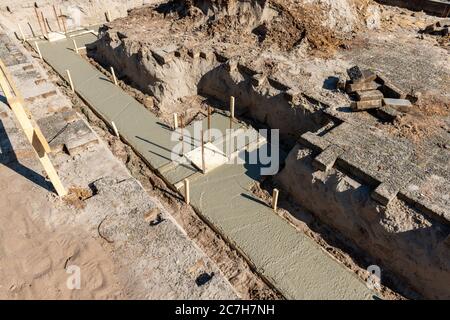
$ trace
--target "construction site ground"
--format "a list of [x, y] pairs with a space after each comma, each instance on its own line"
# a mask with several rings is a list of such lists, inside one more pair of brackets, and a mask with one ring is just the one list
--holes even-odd
[[[450, 175], [450, 35], [438, 36], [425, 33], [427, 26], [446, 19], [363, 0], [323, 1], [315, 5], [291, 0], [210, 2], [177, 0], [167, 2], [119, 4], [113, 8], [113, 20], [103, 24], [103, 7], [93, 7], [91, 16], [82, 10], [83, 27], [75, 27], [61, 40], [50, 42], [35, 34], [39, 27], [32, 22], [25, 31], [28, 40], [21, 43], [13, 12], [23, 12], [22, 18], [33, 15], [32, 4], [1, 13], [0, 55], [52, 150], [51, 159], [70, 194], [59, 199], [4, 98], [0, 103], [0, 271], [0, 298], [14, 299], [360, 299], [449, 298], [450, 292], [445, 284], [450, 278]], [[378, 77], [400, 88], [411, 103], [411, 108], [389, 110], [385, 107], [357, 112], [350, 106], [354, 99], [342, 86], [342, 81], [349, 83], [347, 70], [355, 65], [371, 69]], [[250, 163], [251, 156], [271, 147], [271, 139], [257, 132], [261, 129], [279, 129], [281, 146], [277, 152], [281, 166], [275, 174], [261, 174], [262, 163]], [[207, 171], [202, 173], [201, 140], [195, 135], [199, 128], [206, 132], [208, 110], [212, 108], [211, 125], [223, 134], [207, 144]], [[368, 287], [369, 266], [381, 266], [383, 276], [380, 287]], [[81, 267], [81, 290], [68, 289], [71, 266]], [[230, 124], [229, 97], [236, 97], [236, 117]], [[274, 189], [280, 190], [277, 210], [272, 209]], [[174, 112], [182, 117], [181, 128], [174, 130]], [[237, 139], [233, 150], [221, 150], [221, 146]], [[186, 203], [185, 179], [189, 179], [190, 203]], [[185, 140], [191, 153], [176, 148]], [[229, 126], [235, 130], [229, 138], [225, 133]], [[241, 163], [227, 164], [225, 160], [240, 159]], [[119, 81], [115, 85], [111, 66]], [[48, 28], [58, 28], [50, 20]]]

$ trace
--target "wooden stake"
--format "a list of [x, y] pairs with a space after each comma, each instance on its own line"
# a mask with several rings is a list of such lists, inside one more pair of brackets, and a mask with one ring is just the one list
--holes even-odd
[[173, 113], [173, 130], [176, 130], [178, 127], [178, 117], [177, 113]]
[[18, 25], [19, 31], [22, 39], [20, 39], [24, 42], [26, 41], [25, 36], [21, 27], [19, 23]]
[[190, 205], [190, 188], [189, 181], [188, 179], [184, 179], [184, 196], [186, 204]]
[[111, 124], [113, 128], [114, 132], [114, 133], [116, 136], [116, 137], [120, 138], [120, 136], [117, 128], [114, 122], [112, 120]]
[[107, 20], [107, 22], [111, 22], [112, 20], [111, 19], [111, 15], [110, 10], [107, 10], [106, 14]]
[[180, 119], [181, 135], [182, 151], [182, 155], [183, 157], [185, 152], [184, 141], [184, 119], [182, 115]]
[[74, 93], [75, 92], [73, 83], [70, 72], [71, 71], [67, 70], [66, 71], [68, 78], [71, 89], [71, 91]]
[[275, 211], [277, 210], [277, 206], [278, 200], [279, 190], [275, 188], [273, 189], [272, 202], [272, 207], [274, 210]]
[[58, 28], [61, 32], [62, 30], [61, 25], [59, 19], [55, 6], [56, 5], [53, 5], [53, 9], [56, 20], [58, 25]]
[[62, 10], [60, 8], [60, 15], [62, 23], [64, 30], [65, 35], [67, 33], [66, 24], [66, 17], [62, 14]]
[[38, 54], [40, 59], [42, 60], [43, 58], [39, 47], [37, 42], [35, 40], [34, 44], [35, 43], [36, 50]]
[[74, 48], [74, 50], [78, 55], [79, 53], [79, 52], [75, 39], [72, 39]]
[[41, 30], [42, 35], [45, 36], [44, 28], [43, 27], [41, 23], [40, 17], [36, 7], [34, 8], [37, 19]]
[[211, 108], [212, 107], [208, 106], [208, 116], [207, 120], [208, 130], [208, 142], [211, 142]]
[[110, 68], [113, 79], [115, 85], [118, 85], [118, 83], [115, 73], [114, 68], [111, 66]]
[[36, 33], [35, 33], [33, 28], [31, 24], [29, 24], [31, 23], [27, 21], [27, 24], [32, 34], [33, 39], [35, 36], [36, 38]]
[[42, 11], [40, 12], [41, 16], [45, 31], [45, 35], [48, 36], [48, 30], [45, 18]]
[[234, 118], [234, 111], [235, 103], [235, 99], [232, 95], [230, 98], [230, 131], [232, 128], [232, 126]]
[[23, 104], [23, 99], [12, 80], [3, 62], [0, 59], [0, 85], [10, 107], [15, 115], [27, 138], [38, 156], [40, 161], [46, 172], [56, 191], [60, 197], [65, 196], [67, 192], [62, 183], [58, 175], [47, 154], [50, 150], [50, 148], [40, 129], [34, 121], [32, 121], [31, 114], [27, 114]]
[[204, 141], [204, 133], [202, 129], [201, 131], [201, 144], [202, 160], [202, 172], [204, 175], [206, 171], [205, 158]]

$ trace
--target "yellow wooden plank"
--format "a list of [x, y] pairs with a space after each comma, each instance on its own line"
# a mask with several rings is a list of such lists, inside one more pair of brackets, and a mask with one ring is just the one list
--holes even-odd
[[0, 58], [0, 86], [6, 97], [9, 105], [23, 130], [28, 140], [37, 154], [39, 159], [55, 189], [59, 196], [65, 196], [67, 192], [62, 183], [56, 171], [47, 154], [51, 150], [39, 127], [35, 124], [36, 127], [33, 126], [33, 122], [30, 113], [29, 115], [23, 105], [23, 100], [19, 92], [15, 86], [4, 64]]

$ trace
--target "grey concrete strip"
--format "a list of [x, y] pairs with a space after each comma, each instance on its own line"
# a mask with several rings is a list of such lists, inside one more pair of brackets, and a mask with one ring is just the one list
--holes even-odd
[[[260, 166], [245, 164], [237, 165], [225, 165], [205, 175], [198, 175], [191, 185], [191, 201], [201, 214], [238, 248], [256, 267], [258, 271], [273, 283], [287, 298], [296, 299], [369, 299], [373, 294], [356, 276], [342, 266], [310, 239], [296, 230], [258, 199], [250, 191], [251, 185], [259, 178]], [[59, 73], [65, 77], [65, 70], [71, 67], [74, 71], [73, 80], [78, 94], [84, 98], [107, 121], [114, 121], [120, 133], [153, 168], [166, 168], [174, 155], [172, 151], [178, 140], [169, 127], [159, 122], [158, 118], [133, 99], [130, 103], [127, 94], [108, 80], [86, 61], [72, 51], [67, 39], [56, 43], [40, 43], [41, 49], [45, 59]], [[167, 170], [161, 170], [168, 180], [175, 181], [190, 174], [191, 168], [176, 166]], [[222, 132], [230, 125], [227, 117], [214, 115], [212, 127], [219, 128]], [[83, 35], [79, 42], [88, 41], [90, 35]], [[234, 128], [242, 128], [242, 123], [234, 123]], [[206, 118], [202, 123], [203, 130], [207, 129]], [[186, 130], [192, 133], [193, 126], [189, 126]], [[198, 145], [195, 139], [193, 144]]]
[[[139, 103], [120, 88], [116, 86], [105, 76], [72, 50], [73, 45], [70, 39], [51, 43], [42, 41], [39, 46], [45, 60], [61, 75], [66, 79], [66, 69], [70, 70], [75, 89], [79, 95], [93, 107], [98, 114], [108, 122], [114, 121], [120, 134], [145, 158], [153, 168], [158, 168], [172, 161], [172, 147], [179, 141], [171, 141], [172, 131], [160, 122], [156, 116], [149, 112]], [[91, 34], [85, 34], [79, 37], [75, 37], [78, 46], [87, 42], [95, 41], [96, 37]]]
[[237, 165], [226, 165], [207, 175], [200, 177], [192, 183], [191, 190], [192, 203], [208, 220], [241, 249], [254, 264], [259, 272], [271, 281], [287, 298], [294, 299], [370, 299], [372, 295], [368, 288], [349, 271], [340, 265], [317, 245], [304, 235], [298, 232], [276, 214], [249, 191], [250, 186], [258, 170], [257, 166]]

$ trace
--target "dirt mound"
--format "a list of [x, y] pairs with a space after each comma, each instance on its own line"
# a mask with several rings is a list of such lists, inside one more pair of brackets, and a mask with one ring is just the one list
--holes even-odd
[[175, 12], [182, 18], [188, 17], [198, 21], [204, 20], [198, 30], [205, 31], [211, 37], [219, 37], [223, 40], [229, 40], [236, 36], [240, 39], [250, 36], [255, 37], [261, 46], [266, 47], [275, 46], [279, 49], [287, 51], [294, 48], [306, 39], [310, 45], [311, 49], [326, 52], [332, 51], [350, 37], [352, 31], [360, 25], [362, 15], [360, 13], [367, 9], [369, 0], [347, 0], [314, 2], [306, 0], [302, 1], [284, 0], [253, 0], [249, 1], [235, 0], [213, 0], [209, 1], [201, 0], [178, 0], [160, 7], [165, 14], [170, 14]]

